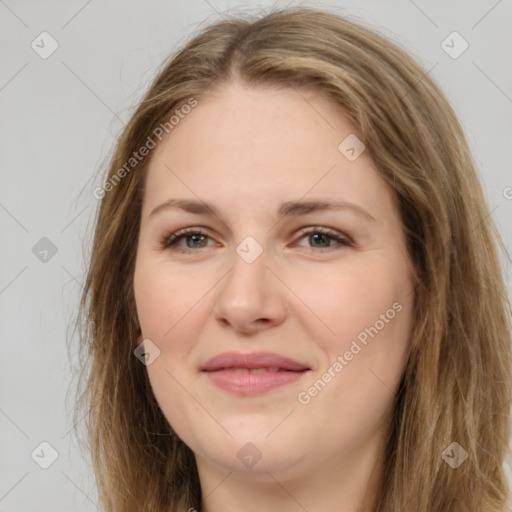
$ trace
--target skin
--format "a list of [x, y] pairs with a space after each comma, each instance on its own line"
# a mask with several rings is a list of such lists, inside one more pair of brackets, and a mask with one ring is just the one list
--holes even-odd
[[[134, 280], [136, 303], [142, 333], [137, 343], [148, 337], [161, 353], [147, 369], [153, 392], [168, 422], [195, 454], [203, 495], [202, 511], [267, 510], [294, 511], [370, 511], [382, 471], [382, 453], [397, 390], [410, 346], [410, 323], [414, 297], [404, 235], [392, 192], [380, 176], [366, 151], [351, 162], [337, 149], [340, 142], [355, 131], [340, 108], [320, 93], [289, 88], [251, 87], [235, 82], [202, 96], [195, 107], [153, 151], [148, 170]], [[256, 396], [241, 396], [217, 388], [199, 368], [210, 358], [225, 351], [271, 351], [307, 364], [311, 369], [300, 380]], [[281, 202], [316, 199], [353, 202], [374, 217], [373, 221], [348, 209], [314, 211], [302, 216], [276, 214]], [[353, 340], [397, 303], [402, 307], [355, 356], [338, 372], [332, 370], [333, 363], [349, 349]], [[219, 215], [196, 214], [173, 208], [149, 215], [155, 207], [172, 198], [197, 199], [213, 204]], [[175, 247], [163, 248], [158, 244], [170, 234], [186, 227], [204, 227], [208, 237], [182, 237]], [[248, 236], [254, 237], [263, 252], [250, 264], [236, 252], [237, 246]], [[331, 381], [305, 405], [297, 399], [331, 367]], [[243, 464], [236, 453], [250, 441], [262, 456], [251, 468]], [[299, 232], [303, 228], [328, 227], [352, 243], [348, 247], [325, 235]]]

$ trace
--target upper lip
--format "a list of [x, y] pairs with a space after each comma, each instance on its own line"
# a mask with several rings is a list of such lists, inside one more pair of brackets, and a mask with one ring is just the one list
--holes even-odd
[[242, 353], [234, 352], [225, 352], [211, 358], [201, 367], [201, 371], [213, 371], [231, 368], [245, 368], [249, 369], [266, 368], [277, 368], [285, 370], [296, 371], [310, 370], [308, 366], [292, 359], [269, 352]]

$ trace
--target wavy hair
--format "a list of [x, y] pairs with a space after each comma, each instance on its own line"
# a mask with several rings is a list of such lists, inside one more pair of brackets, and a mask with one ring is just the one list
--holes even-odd
[[[126, 163], [174, 112], [193, 98], [198, 101], [213, 89], [237, 80], [250, 86], [266, 85], [311, 89], [324, 94], [343, 108], [382, 177], [394, 191], [407, 241], [408, 254], [414, 267], [415, 291], [410, 353], [395, 401], [392, 427], [387, 443], [384, 473], [375, 511], [451, 512], [472, 510], [504, 512], [509, 494], [503, 466], [509, 446], [512, 375], [510, 308], [498, 255], [501, 239], [493, 223], [464, 133], [449, 102], [427, 72], [400, 46], [360, 22], [312, 8], [292, 8], [253, 15], [237, 15], [205, 26], [164, 63], [119, 137], [109, 165], [107, 181], [114, 183], [104, 194], [96, 215], [93, 245], [76, 324], [79, 330], [81, 371], [75, 418], [86, 415], [87, 438], [102, 507], [106, 512], [180, 512], [201, 508], [201, 491], [193, 452], [174, 433], [154, 398], [145, 368], [133, 354], [134, 341], [141, 332], [134, 301], [133, 278], [145, 176], [151, 154], [127, 171]], [[469, 457], [455, 470], [441, 456], [453, 441], [461, 445]]]

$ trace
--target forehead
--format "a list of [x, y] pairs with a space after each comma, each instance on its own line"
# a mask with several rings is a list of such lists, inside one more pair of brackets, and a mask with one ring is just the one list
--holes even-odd
[[339, 148], [347, 145], [343, 141], [357, 142], [355, 130], [341, 108], [325, 95], [314, 91], [292, 88], [249, 87], [238, 84], [231, 84], [199, 98], [197, 106], [181, 119], [166, 138], [155, 149], [148, 170], [144, 210], [148, 209], [176, 194], [181, 197], [202, 198], [244, 208], [294, 199], [309, 194], [327, 199], [342, 198], [364, 203], [387, 202], [390, 207], [390, 192], [376, 171], [366, 150], [352, 162]]
[[164, 146], [175, 151], [185, 144], [189, 150], [196, 149], [187, 156], [189, 160], [196, 158], [207, 158], [222, 152], [223, 159], [241, 154], [246, 158], [257, 156], [251, 163], [263, 160], [268, 156], [274, 160], [281, 154], [289, 158], [297, 159], [307, 154], [312, 156], [327, 149], [331, 153], [337, 153], [338, 139], [355, 132], [341, 108], [325, 95], [315, 91], [292, 88], [273, 88], [265, 86], [250, 87], [235, 83], [217, 89], [200, 98], [196, 107], [178, 123], [168, 138], [160, 147]]

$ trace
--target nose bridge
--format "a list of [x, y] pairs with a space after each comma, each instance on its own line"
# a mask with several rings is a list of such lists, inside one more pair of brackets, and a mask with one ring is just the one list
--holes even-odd
[[228, 276], [228, 282], [236, 288], [247, 286], [252, 288], [252, 292], [263, 292], [266, 279], [266, 267], [269, 256], [269, 250], [264, 248], [253, 236], [247, 236], [236, 246], [231, 258], [231, 270]]
[[[271, 251], [267, 249], [252, 236], [247, 236], [236, 246], [230, 257], [230, 269], [217, 295], [214, 310], [215, 315], [222, 323], [227, 324], [240, 331], [251, 332], [260, 325], [276, 324], [283, 320], [284, 309], [283, 304], [280, 298], [279, 285], [272, 283], [273, 275], [267, 268], [267, 264], [271, 264]], [[265, 320], [264, 324], [256, 320]]]

